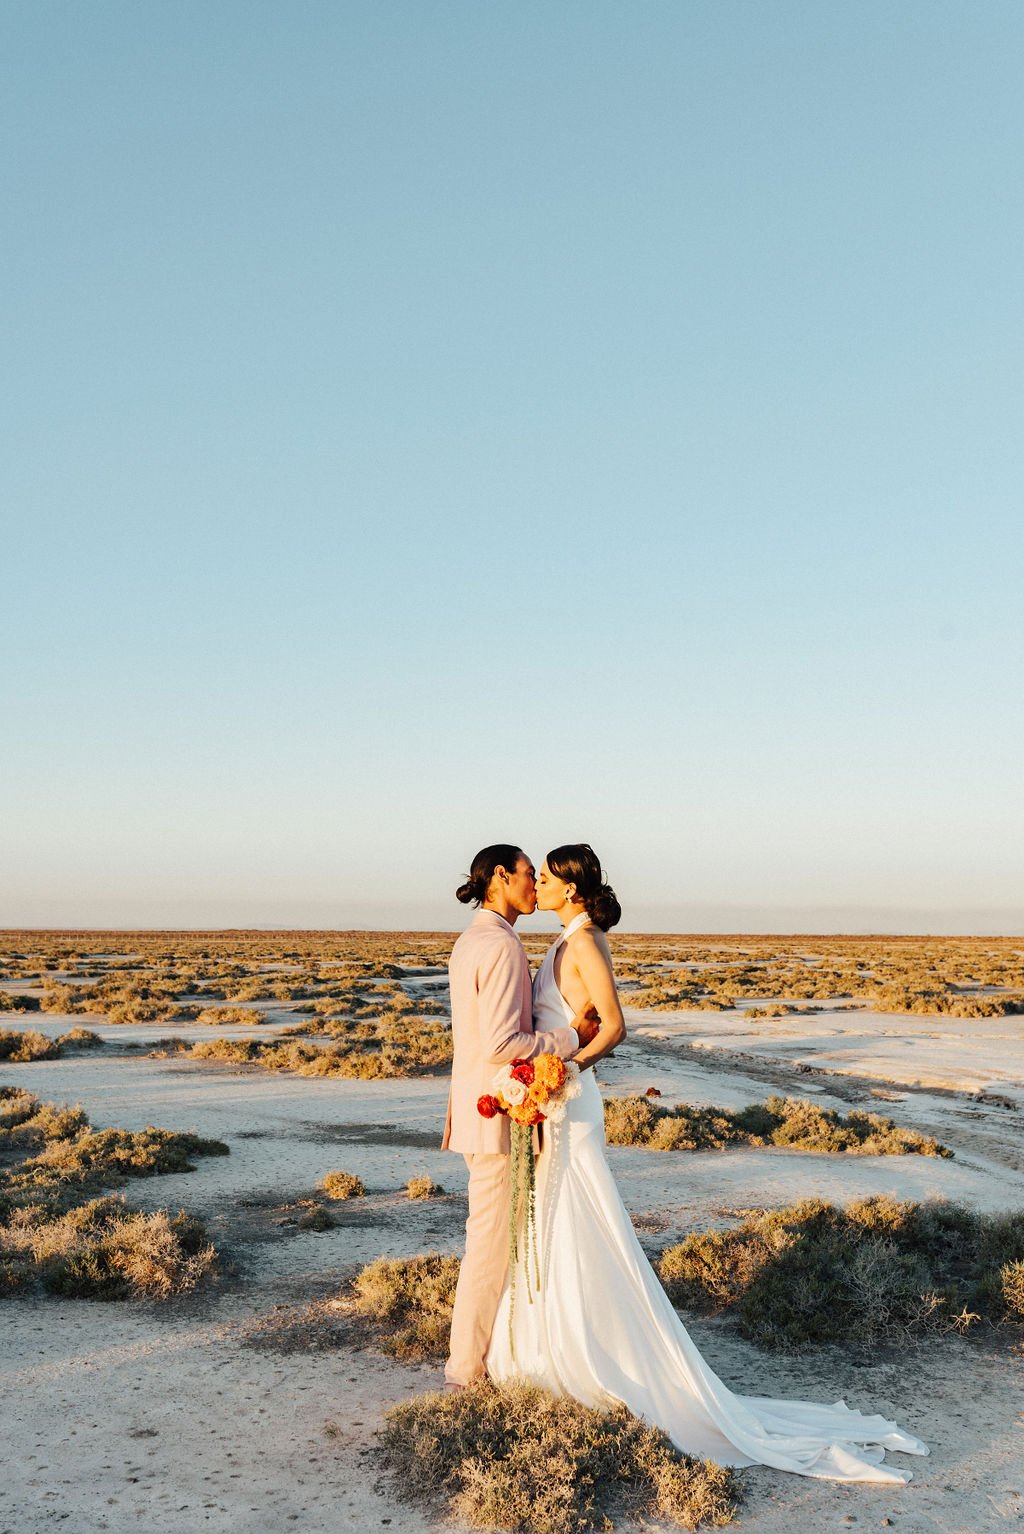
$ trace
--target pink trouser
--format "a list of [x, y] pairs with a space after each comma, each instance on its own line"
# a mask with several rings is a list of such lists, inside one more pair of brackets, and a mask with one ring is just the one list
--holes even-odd
[[510, 1159], [507, 1154], [475, 1153], [464, 1155], [469, 1171], [469, 1211], [466, 1226], [466, 1247], [459, 1274], [451, 1323], [450, 1354], [445, 1371], [445, 1381], [462, 1386], [485, 1375], [484, 1361], [507, 1272], [510, 1183]]

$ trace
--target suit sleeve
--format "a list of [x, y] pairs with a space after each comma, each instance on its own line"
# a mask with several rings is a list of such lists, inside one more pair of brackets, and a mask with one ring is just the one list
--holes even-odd
[[494, 944], [477, 971], [478, 1010], [482, 1055], [493, 1065], [505, 1064], [517, 1059], [531, 1059], [543, 1053], [553, 1053], [565, 1059], [575, 1054], [579, 1047], [578, 1034], [570, 1027], [539, 1033], [523, 1030], [520, 1002], [520, 971], [515, 950], [507, 943]]

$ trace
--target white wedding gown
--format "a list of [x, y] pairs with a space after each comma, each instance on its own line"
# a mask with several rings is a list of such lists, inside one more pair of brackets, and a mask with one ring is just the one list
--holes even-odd
[[[537, 1162], [536, 1220], [542, 1284], [529, 1303], [522, 1257], [516, 1276], [512, 1347], [509, 1324], [510, 1286], [506, 1281], [486, 1361], [488, 1373], [498, 1383], [520, 1378], [595, 1408], [622, 1402], [636, 1415], [665, 1432], [679, 1450], [732, 1466], [762, 1464], [804, 1475], [847, 1481], [907, 1483], [912, 1473], [882, 1464], [886, 1449], [926, 1456], [927, 1445], [879, 1415], [864, 1415], [840, 1402], [832, 1405], [735, 1395], [706, 1364], [679, 1318], [639, 1244], [606, 1158], [602, 1100], [592, 1069], [581, 1073], [582, 1094], [571, 1101], [561, 1123], [544, 1125], [544, 1149]], [[564, 1026], [573, 1014], [555, 984], [553, 965], [559, 943], [585, 921], [578, 917], [548, 951], [534, 982], [534, 1023], [537, 1031]]]

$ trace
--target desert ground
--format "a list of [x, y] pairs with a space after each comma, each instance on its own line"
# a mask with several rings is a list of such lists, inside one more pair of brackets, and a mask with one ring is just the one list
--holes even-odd
[[[193, 1288], [169, 1298], [83, 1299], [24, 1281], [0, 1297], [4, 1469], [0, 1481], [0, 1534], [152, 1530], [324, 1534], [353, 1529], [426, 1530], [442, 1515], [406, 1498], [387, 1476], [376, 1436], [387, 1407], [440, 1386], [441, 1365], [387, 1357], [352, 1317], [344, 1298], [355, 1275], [375, 1258], [461, 1251], [467, 1174], [461, 1158], [439, 1150], [448, 1085], [443, 1062], [392, 1075], [304, 1074], [190, 1052], [197, 1041], [278, 1040], [325, 1017], [444, 1020], [447, 935], [433, 934], [108, 934], [0, 933], [0, 991], [11, 999], [0, 1028], [58, 1039], [80, 1026], [103, 1042], [48, 1058], [0, 1060], [0, 1083], [54, 1104], [81, 1104], [95, 1129], [161, 1127], [224, 1141], [231, 1153], [198, 1160], [195, 1170], [134, 1179], [120, 1187], [132, 1209], [186, 1211], [202, 1220], [218, 1255], [215, 1269]], [[597, 1071], [606, 1097], [660, 1092], [657, 1102], [742, 1108], [776, 1094], [839, 1110], [866, 1109], [938, 1139], [953, 1155], [846, 1155], [761, 1145], [669, 1152], [612, 1144], [610, 1162], [649, 1256], [692, 1232], [735, 1225], [745, 1213], [820, 1197], [841, 1204], [878, 1193], [912, 1201], [946, 1199], [989, 1214], [1024, 1208], [1024, 1016], [1008, 1008], [1024, 984], [1024, 940], [763, 939], [738, 937], [616, 939], [629, 1038]], [[892, 1459], [915, 1473], [909, 1487], [839, 1486], [756, 1468], [741, 1472], [737, 1527], [752, 1534], [893, 1527], [903, 1534], [983, 1534], [1024, 1524], [1024, 1400], [1020, 1330], [999, 1326], [876, 1345], [766, 1352], [747, 1340], [725, 1315], [683, 1315], [713, 1369], [741, 1393], [837, 1400], [891, 1417], [930, 1443], [930, 1459]], [[365, 1196], [331, 1204], [328, 1229], [303, 1228], [322, 1177], [341, 1169], [363, 1180]], [[430, 1178], [444, 1193], [410, 1200], [404, 1186], [412, 1177]], [[254, 1022], [201, 1020], [209, 1007], [252, 1011]], [[526, 933], [535, 960], [549, 937]], [[146, 997], [147, 976], [165, 981]]]

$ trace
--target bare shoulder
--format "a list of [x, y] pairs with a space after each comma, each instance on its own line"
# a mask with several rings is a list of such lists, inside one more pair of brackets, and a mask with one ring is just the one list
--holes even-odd
[[606, 933], [594, 924], [589, 924], [582, 927], [566, 940], [566, 947], [574, 962], [578, 964], [581, 960], [585, 963], [587, 957], [599, 954], [611, 968], [612, 962], [610, 944]]

